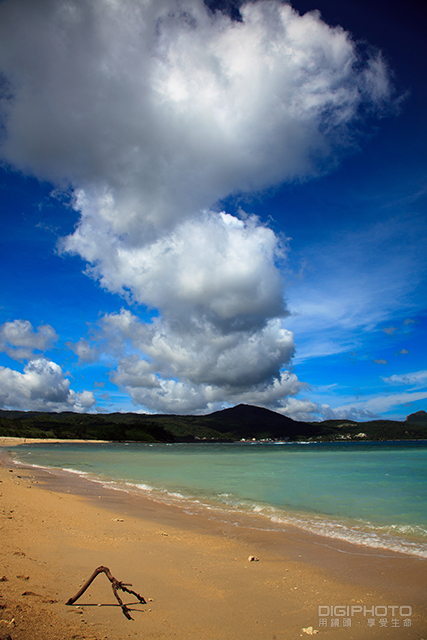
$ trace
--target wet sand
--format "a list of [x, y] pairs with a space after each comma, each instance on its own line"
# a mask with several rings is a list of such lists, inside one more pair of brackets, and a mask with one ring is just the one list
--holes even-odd
[[[201, 515], [188, 514], [181, 509], [157, 503], [144, 497], [113, 490], [66, 472], [53, 472], [15, 465], [6, 454], [11, 442], [0, 442], [4, 446], [0, 469], [1, 491], [0, 568], [0, 583], [0, 638], [58, 640], [74, 638], [92, 640], [123, 640], [127, 638], [213, 640], [285, 640], [316, 635], [330, 639], [427, 639], [426, 589], [427, 585], [427, 560], [390, 552], [379, 552], [313, 535], [289, 527], [285, 532], [264, 531], [254, 528], [254, 520], [241, 518], [238, 523], [224, 522]], [[126, 619], [116, 601], [106, 576], [101, 573], [74, 606], [64, 605], [99, 565], [107, 566], [118, 580], [129, 584], [148, 601], [146, 605], [130, 604], [133, 622]], [[125, 602], [134, 602], [132, 597], [122, 594]]]

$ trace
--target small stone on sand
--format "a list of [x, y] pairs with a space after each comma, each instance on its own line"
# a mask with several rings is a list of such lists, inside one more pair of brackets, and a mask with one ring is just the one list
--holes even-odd
[[302, 629], [303, 632], [309, 635], [314, 635], [319, 633], [319, 631], [315, 629], [311, 626]]

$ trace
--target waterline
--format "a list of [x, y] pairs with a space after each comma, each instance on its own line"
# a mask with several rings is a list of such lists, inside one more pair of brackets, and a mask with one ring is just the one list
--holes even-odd
[[427, 558], [427, 443], [349, 443], [334, 445], [310, 445], [288, 444], [279, 445], [207, 444], [152, 445], [142, 444], [76, 444], [24, 445], [14, 452], [15, 458], [23, 463], [69, 470], [111, 488], [144, 495], [152, 500], [177, 506], [191, 513], [204, 513], [215, 519], [238, 522], [240, 516], [251, 517], [254, 527], [279, 531], [294, 526], [323, 536], [372, 548], [397, 551]]

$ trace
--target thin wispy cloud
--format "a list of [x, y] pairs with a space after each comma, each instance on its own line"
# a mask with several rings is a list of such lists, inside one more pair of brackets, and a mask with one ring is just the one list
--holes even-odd
[[[408, 226], [403, 218], [368, 225], [361, 230], [340, 234], [332, 233], [329, 242], [315, 243], [305, 249], [304, 256], [309, 267], [304, 277], [288, 289], [288, 304], [291, 315], [286, 324], [295, 333], [297, 344], [296, 361], [300, 362], [313, 357], [321, 357], [358, 350], [370, 335], [376, 334], [378, 329], [391, 338], [397, 334], [407, 333], [413, 327], [413, 322], [400, 322], [398, 326], [391, 325], [381, 326], [395, 316], [400, 317], [406, 311], [420, 311], [425, 303], [422, 286], [426, 275], [426, 262], [424, 256], [414, 251], [414, 236], [418, 233], [422, 236], [425, 230], [415, 225]], [[390, 246], [399, 245], [399, 252], [390, 252]], [[418, 289], [418, 294], [414, 295], [413, 291]]]
[[360, 418], [355, 417], [353, 419], [360, 419], [363, 411], [373, 419], [394, 408], [399, 408], [405, 405], [407, 413], [410, 413], [410, 406], [416, 402], [427, 398], [427, 391], [421, 392], [403, 392], [391, 394], [384, 394], [373, 397], [368, 397], [337, 407], [334, 411], [337, 417], [340, 415], [350, 418], [351, 414]]
[[405, 374], [395, 374], [391, 376], [382, 378], [385, 383], [392, 385], [409, 385], [414, 387], [422, 387], [427, 385], [427, 370], [413, 372]]

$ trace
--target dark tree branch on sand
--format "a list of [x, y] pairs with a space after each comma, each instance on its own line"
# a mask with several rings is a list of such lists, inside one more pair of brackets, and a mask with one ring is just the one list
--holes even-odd
[[135, 596], [141, 604], [147, 604], [144, 598], [133, 590], [126, 588], [132, 586], [131, 584], [124, 584], [113, 577], [108, 567], [99, 566], [87, 581], [76, 594], [76, 595], [68, 600], [65, 604], [67, 605], [71, 605], [75, 603], [87, 589], [98, 574], [105, 573], [112, 585], [113, 592], [126, 618], [133, 621], [128, 608], [123, 602], [117, 592], [119, 590]]

